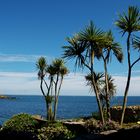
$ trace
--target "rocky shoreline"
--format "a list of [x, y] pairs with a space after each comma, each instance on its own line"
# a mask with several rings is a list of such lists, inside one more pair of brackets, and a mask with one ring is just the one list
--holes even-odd
[[0, 99], [16, 99], [16, 97], [13, 97], [4, 95], [0, 95]]

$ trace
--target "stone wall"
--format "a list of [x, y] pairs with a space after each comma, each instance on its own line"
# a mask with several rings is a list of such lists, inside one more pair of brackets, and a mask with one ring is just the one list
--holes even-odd
[[[135, 122], [140, 121], [140, 106], [127, 106], [125, 113], [124, 120], [124, 122], [128, 123], [129, 122]], [[120, 121], [122, 112], [122, 106], [115, 106], [111, 108], [111, 116], [112, 120], [119, 121]]]

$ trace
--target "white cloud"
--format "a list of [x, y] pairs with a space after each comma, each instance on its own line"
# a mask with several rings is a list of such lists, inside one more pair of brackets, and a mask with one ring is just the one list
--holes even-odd
[[36, 62], [39, 57], [42, 56], [46, 57], [48, 61], [52, 60], [52, 57], [47, 56], [47, 57], [43, 55], [24, 55], [10, 54], [0, 54], [0, 62]]
[[[131, 77], [130, 88], [129, 86], [129, 91], [128, 95], [131, 96], [140, 96], [140, 85], [139, 87], [140, 83], [140, 76], [136, 76], [138, 77]], [[114, 80], [115, 78], [115, 83], [117, 86], [117, 95], [122, 96], [124, 95], [124, 90], [126, 85], [127, 77], [123, 76], [113, 76]]]
[[[36, 94], [40, 95], [41, 94], [40, 87], [40, 82], [37, 78], [37, 74], [35, 73], [27, 73], [17, 72], [19, 73], [13, 72], [0, 72], [0, 94]], [[70, 73], [69, 75], [65, 77], [62, 87], [61, 95], [89, 95], [89, 88], [85, 86], [86, 84], [84, 79], [84, 75], [79, 73], [75, 74], [74, 73]]]
[[[35, 73], [27, 73], [17, 72], [19, 73], [13, 72], [0, 72], [0, 94], [22, 94], [26, 95], [26, 94], [30, 95], [31, 94], [42, 95], [40, 89], [40, 82], [37, 78], [37, 74]], [[86, 74], [80, 73], [70, 73], [69, 75], [64, 78], [64, 81], [62, 87], [61, 94], [59, 95], [92, 95], [90, 94], [94, 95], [94, 93], [90, 93], [90, 87], [86, 86], [86, 84], [84, 76]], [[126, 77], [124, 76], [113, 76], [114, 80], [115, 78], [115, 83], [117, 86], [117, 95], [120, 96], [120, 95], [123, 96], [125, 86], [126, 82]], [[140, 82], [140, 76], [138, 77], [132, 77], [131, 79], [131, 83], [129, 93], [128, 95], [140, 95], [140, 86], [139, 88]]]

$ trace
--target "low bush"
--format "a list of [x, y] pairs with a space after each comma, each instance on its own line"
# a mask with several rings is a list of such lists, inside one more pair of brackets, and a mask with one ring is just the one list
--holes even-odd
[[27, 114], [19, 114], [12, 117], [12, 118], [5, 122], [3, 126], [2, 125], [1, 135], [8, 137], [12, 137], [11, 136], [15, 138], [16, 137], [21, 138], [25, 137], [24, 138], [28, 137], [32, 138], [30, 137], [35, 137], [35, 133], [37, 129], [36, 129], [38, 125], [38, 121], [37, 121], [34, 119], [33, 119], [31, 115]]
[[38, 139], [41, 140], [57, 140], [55, 139], [60, 140], [66, 140], [74, 138], [75, 135], [69, 130], [67, 129], [68, 128], [62, 125], [64, 124], [60, 123], [56, 122], [58, 123], [52, 123], [50, 124], [46, 127], [44, 127], [38, 130]]
[[88, 133], [98, 133], [109, 130], [119, 129], [119, 124], [115, 123], [117, 122], [112, 121], [108, 121], [104, 124], [101, 123], [101, 121], [98, 121], [92, 118], [92, 119], [87, 120], [85, 123], [85, 128], [87, 129]]

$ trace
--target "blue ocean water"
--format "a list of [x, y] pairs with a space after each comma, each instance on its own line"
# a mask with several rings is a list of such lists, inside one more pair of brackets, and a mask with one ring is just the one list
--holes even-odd
[[[0, 124], [3, 124], [3, 122], [10, 118], [14, 115], [20, 113], [38, 114], [45, 117], [46, 110], [45, 105], [44, 98], [41, 96], [28, 96], [14, 95], [11, 97], [16, 97], [16, 99], [11, 100], [5, 99], [1, 99], [0, 102]], [[93, 96], [60, 96], [59, 99], [58, 109], [57, 118], [60, 119], [64, 119], [75, 118], [83, 116], [88, 116], [92, 114], [94, 112], [98, 110], [96, 100], [97, 99]], [[140, 96], [130, 96], [132, 97], [128, 97], [128, 105], [140, 105]], [[121, 105], [122, 103], [123, 97], [114, 97], [112, 100], [111, 104], [114, 105]]]

